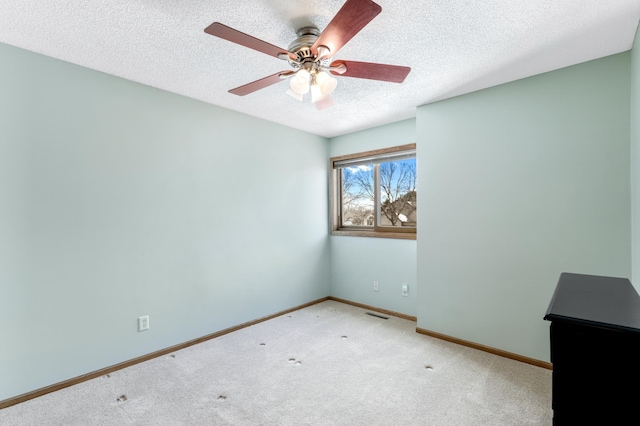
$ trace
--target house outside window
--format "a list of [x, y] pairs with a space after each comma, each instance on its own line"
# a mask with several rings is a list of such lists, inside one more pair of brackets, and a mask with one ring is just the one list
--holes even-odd
[[401, 146], [332, 158], [331, 163], [331, 230], [333, 235], [342, 235], [412, 239], [416, 239], [417, 219], [417, 201], [415, 144]]

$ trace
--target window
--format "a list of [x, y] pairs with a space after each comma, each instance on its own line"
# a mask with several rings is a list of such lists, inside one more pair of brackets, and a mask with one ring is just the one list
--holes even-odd
[[415, 143], [391, 148], [332, 158], [331, 163], [331, 229], [333, 235], [348, 235], [412, 239], [416, 239], [417, 201]]

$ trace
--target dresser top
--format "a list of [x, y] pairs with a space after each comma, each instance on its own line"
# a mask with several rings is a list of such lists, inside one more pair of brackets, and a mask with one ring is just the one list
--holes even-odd
[[559, 280], [544, 319], [551, 321], [562, 321], [580, 323], [607, 328], [636, 332], [640, 333], [640, 297], [628, 279], [569, 273], [561, 273]]

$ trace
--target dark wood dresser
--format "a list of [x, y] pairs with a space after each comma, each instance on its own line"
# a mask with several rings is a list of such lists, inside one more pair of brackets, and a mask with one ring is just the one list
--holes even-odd
[[550, 321], [551, 359], [553, 366], [552, 401], [554, 425], [639, 425], [640, 419], [640, 297], [628, 279], [567, 273], [562, 273], [544, 319]]

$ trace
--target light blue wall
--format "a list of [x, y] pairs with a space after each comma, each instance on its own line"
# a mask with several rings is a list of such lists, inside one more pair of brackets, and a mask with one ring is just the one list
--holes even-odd
[[[426, 106], [418, 109], [418, 118], [327, 140], [0, 44], [0, 260], [0, 400], [329, 295], [417, 316], [419, 327], [540, 359], [548, 359], [548, 324], [541, 319], [561, 270], [619, 276], [640, 275], [640, 56], [637, 45], [632, 53], [619, 55]], [[327, 157], [417, 142], [420, 192], [419, 241], [327, 236]], [[136, 332], [136, 317], [151, 315], [151, 331]], [[402, 282], [410, 283], [409, 298], [399, 295]], [[372, 281], [381, 282], [381, 292], [372, 292]], [[631, 254], [631, 221], [633, 225], [633, 261]]]
[[[330, 236], [332, 275], [332, 283], [331, 292], [332, 296], [397, 312], [412, 316], [416, 315], [417, 288], [416, 273], [416, 241], [344, 236]], [[415, 118], [330, 139], [330, 156], [332, 157], [406, 144], [415, 143]], [[402, 282], [409, 284], [409, 295], [405, 298], [401, 293]], [[379, 281], [380, 292], [373, 291], [373, 281]]]
[[640, 292], [640, 26], [636, 34], [634, 46], [631, 53], [631, 148], [632, 200], [632, 281], [636, 289]]
[[419, 207], [420, 232], [417, 250], [419, 292], [417, 310], [419, 327], [541, 360], [549, 360], [549, 325], [543, 318], [560, 273], [567, 272], [629, 277], [631, 272], [630, 131], [629, 107], [630, 71], [630, 53], [624, 53], [420, 107], [417, 112]]
[[[8, 46], [0, 45], [0, 296], [0, 400], [1, 400], [330, 295], [330, 282], [327, 227], [328, 140]], [[137, 316], [150, 315], [151, 330], [137, 333]]]

